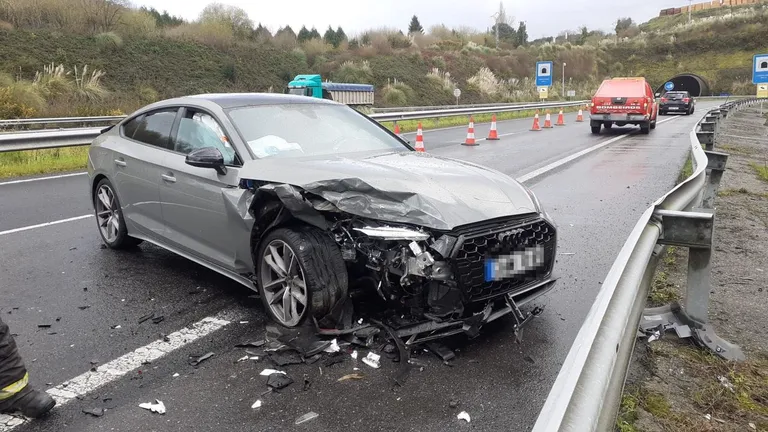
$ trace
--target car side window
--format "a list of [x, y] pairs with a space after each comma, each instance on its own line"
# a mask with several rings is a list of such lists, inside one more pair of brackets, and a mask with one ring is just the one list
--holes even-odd
[[[170, 137], [175, 118], [178, 110], [174, 108], [172, 109], [160, 110], [147, 113], [139, 117], [134, 133], [130, 137], [135, 140], [151, 145], [167, 149], [170, 147]], [[130, 130], [126, 127], [124, 131], [127, 137]]]
[[235, 164], [237, 158], [235, 150], [229, 141], [224, 131], [216, 119], [210, 115], [202, 111], [197, 111], [193, 109], [187, 109], [186, 112], [180, 122], [174, 148], [178, 152], [186, 155], [195, 150], [208, 147], [213, 147], [217, 149], [222, 153], [225, 165], [231, 165]]

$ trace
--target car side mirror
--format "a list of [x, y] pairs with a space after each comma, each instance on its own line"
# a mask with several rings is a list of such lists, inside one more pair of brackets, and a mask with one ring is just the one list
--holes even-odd
[[185, 162], [189, 165], [202, 168], [211, 168], [216, 170], [218, 174], [223, 175], [227, 172], [222, 153], [216, 147], [206, 147], [197, 149], [189, 153], [186, 157]]

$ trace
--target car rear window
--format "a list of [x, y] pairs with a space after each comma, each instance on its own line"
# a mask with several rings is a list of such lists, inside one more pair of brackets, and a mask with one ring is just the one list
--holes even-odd
[[345, 105], [317, 104], [316, 103], [253, 106], [231, 109], [228, 114], [252, 152], [258, 158], [284, 158], [344, 153], [362, 151], [391, 150], [399, 151], [408, 149], [402, 143], [377, 125]]
[[669, 92], [664, 96], [668, 99], [675, 100], [683, 99], [683, 98], [687, 97], [687, 93], [673, 92]]

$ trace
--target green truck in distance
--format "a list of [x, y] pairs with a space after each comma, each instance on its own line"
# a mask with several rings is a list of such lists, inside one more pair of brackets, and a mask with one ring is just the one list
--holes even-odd
[[320, 74], [302, 74], [295, 77], [288, 85], [285, 90], [286, 94], [302, 95], [317, 98], [328, 99], [351, 106], [370, 106], [374, 104], [374, 86], [369, 84], [338, 83], [326, 82], [322, 82]]

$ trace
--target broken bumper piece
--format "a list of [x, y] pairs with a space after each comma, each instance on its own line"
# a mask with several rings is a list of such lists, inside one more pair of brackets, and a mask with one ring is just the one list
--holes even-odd
[[454, 335], [465, 334], [471, 338], [476, 337], [483, 325], [489, 323], [509, 314], [513, 314], [515, 321], [513, 332], [517, 336], [522, 327], [534, 317], [540, 314], [542, 309], [537, 307], [525, 314], [521, 312], [520, 308], [552, 289], [556, 283], [556, 279], [549, 279], [532, 285], [521, 291], [506, 295], [494, 302], [489, 302], [483, 310], [467, 318], [441, 321], [429, 321], [398, 328], [395, 335], [406, 340], [406, 345], [411, 346]]

